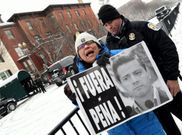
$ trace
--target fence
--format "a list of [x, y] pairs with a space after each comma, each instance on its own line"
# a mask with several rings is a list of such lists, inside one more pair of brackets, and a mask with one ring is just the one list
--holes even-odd
[[91, 135], [90, 131], [89, 131], [81, 117], [78, 112], [79, 110], [78, 106], [77, 108], [76, 108], [66, 117], [51, 131], [48, 135], [56, 135], [57, 132], [61, 130], [61, 132], [65, 135], [66, 135], [66, 133], [64, 129], [64, 125], [69, 122], [73, 129], [77, 135], [80, 135], [79, 131], [78, 131], [73, 122], [71, 119], [72, 117], [76, 115], [85, 129], [85, 131], [89, 134], [87, 135]]
[[162, 27], [163, 30], [169, 35], [171, 31], [175, 24], [179, 11], [180, 3], [178, 4], [177, 5], [165, 18], [160, 21], [160, 23]]

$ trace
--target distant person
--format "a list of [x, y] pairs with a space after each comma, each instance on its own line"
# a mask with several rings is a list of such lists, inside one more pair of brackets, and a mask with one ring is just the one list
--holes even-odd
[[115, 49], [121, 49], [128, 48], [144, 40], [160, 72], [170, 91], [174, 98], [173, 101], [159, 108], [154, 111], [158, 117], [164, 128], [167, 134], [168, 135], [181, 135], [180, 131], [177, 126], [171, 114], [173, 114], [181, 120], [182, 120], [182, 93], [180, 89], [178, 81], [178, 77], [180, 77], [179, 64], [179, 59], [178, 55], [177, 50], [174, 43], [162, 29], [158, 26], [149, 22], [143, 21], [130, 21], [124, 16], [118, 12], [116, 8], [111, 5], [106, 4], [100, 8], [98, 13], [98, 17], [101, 21], [104, 27], [108, 32], [106, 39], [107, 44], [106, 44], [108, 48], [112, 50]]
[[74, 105], [77, 105], [76, 97], [75, 93], [72, 92], [68, 84], [66, 84], [64, 88], [64, 92], [67, 97], [71, 100]]
[[[157, 106], [161, 104], [169, 99], [167, 95], [164, 90], [162, 90], [159, 86], [155, 86], [153, 82], [155, 80], [151, 77], [153, 76], [150, 68], [145, 65], [137, 56], [129, 53], [130, 54], [128, 54], [117, 59], [113, 61], [113, 68], [114, 74], [116, 79], [120, 84], [123, 89], [119, 89], [119, 92], [125, 97], [129, 97], [133, 99], [134, 103], [132, 107], [133, 109], [136, 113], [140, 113], [149, 109], [153, 107]], [[155, 79], [157, 79], [156, 76]]]
[[21, 83], [23, 86], [28, 96], [32, 96], [29, 94], [32, 92], [32, 88], [30, 80], [32, 79], [30, 78], [26, 78], [25, 80], [21, 81]]
[[39, 75], [36, 75], [35, 80], [34, 81], [38, 92], [42, 92], [45, 93], [46, 91], [45, 86], [44, 88], [43, 82], [40, 76], [39, 78]]

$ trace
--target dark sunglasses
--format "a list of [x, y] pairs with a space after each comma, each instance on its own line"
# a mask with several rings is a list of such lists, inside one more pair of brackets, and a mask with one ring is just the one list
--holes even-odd
[[85, 47], [85, 45], [89, 45], [95, 42], [91, 40], [89, 41], [88, 41], [84, 43], [79, 46], [78, 45], [78, 50], [79, 50]]

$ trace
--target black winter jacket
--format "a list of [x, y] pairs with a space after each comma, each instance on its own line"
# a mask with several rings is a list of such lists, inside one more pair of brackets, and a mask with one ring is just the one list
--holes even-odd
[[162, 29], [153, 29], [147, 26], [149, 22], [141, 21], [130, 22], [129, 20], [125, 19], [124, 20], [125, 24], [121, 31], [121, 34], [116, 37], [109, 33], [107, 35], [106, 42], [107, 40], [107, 45], [110, 50], [117, 49], [121, 49], [130, 47], [143, 40], [146, 44], [149, 50], [165, 81], [168, 80], [176, 80], [177, 78], [180, 74], [178, 66], [179, 62], [179, 60], [176, 48], [174, 43]]

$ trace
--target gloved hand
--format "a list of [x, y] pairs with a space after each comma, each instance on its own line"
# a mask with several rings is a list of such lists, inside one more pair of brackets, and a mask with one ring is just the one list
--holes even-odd
[[75, 102], [76, 98], [76, 97], [75, 93], [72, 92], [68, 84], [66, 84], [64, 88], [64, 92], [67, 97], [73, 102]]
[[106, 66], [106, 64], [110, 64], [109, 59], [111, 56], [111, 55], [107, 53], [104, 53], [98, 58], [97, 63], [99, 66]]

